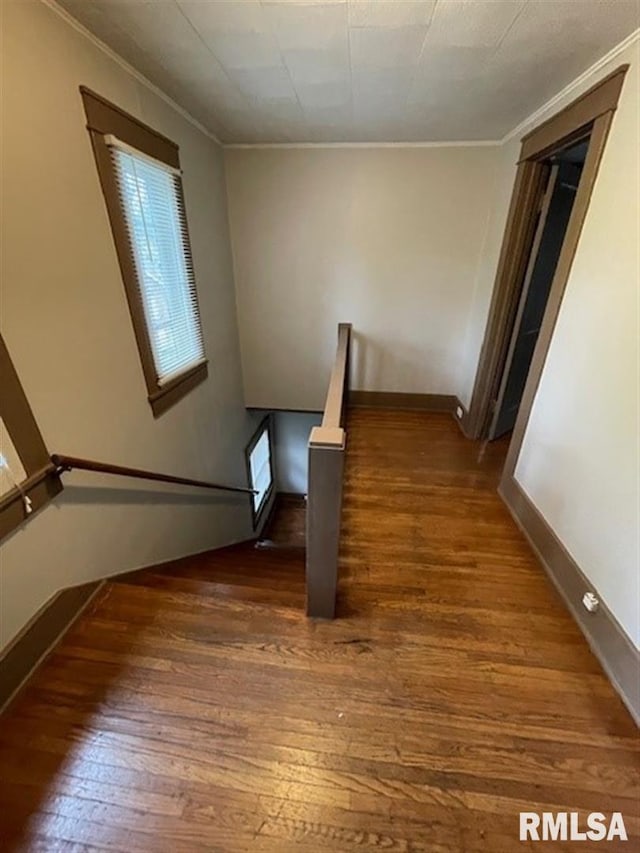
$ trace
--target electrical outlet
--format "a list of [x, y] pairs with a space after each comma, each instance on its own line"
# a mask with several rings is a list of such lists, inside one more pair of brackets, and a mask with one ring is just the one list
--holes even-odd
[[584, 606], [588, 611], [592, 613], [597, 611], [599, 606], [599, 600], [594, 593], [590, 592], [586, 592], [583, 597], [582, 602]]

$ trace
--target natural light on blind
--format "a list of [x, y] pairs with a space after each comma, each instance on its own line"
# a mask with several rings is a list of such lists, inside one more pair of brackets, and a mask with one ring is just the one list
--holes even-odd
[[270, 447], [268, 430], [265, 429], [251, 452], [250, 457], [251, 487], [256, 490], [257, 494], [253, 495], [254, 513], [257, 515], [268, 495], [271, 485]]
[[161, 386], [190, 368], [204, 361], [205, 357], [195, 284], [190, 256], [186, 222], [180, 189], [180, 176], [178, 171], [120, 144], [112, 136], [108, 139], [121, 201], [136, 269], [139, 289], [158, 382]]

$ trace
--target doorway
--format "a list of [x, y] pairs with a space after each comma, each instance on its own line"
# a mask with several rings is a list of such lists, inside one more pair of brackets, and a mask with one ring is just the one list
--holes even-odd
[[565, 289], [628, 66], [624, 65], [614, 71], [557, 114], [523, 137], [488, 319], [469, 411], [463, 417], [462, 428], [469, 438], [485, 440], [502, 435], [511, 437], [502, 475], [501, 489], [510, 486], [550, 344]]
[[539, 332], [542, 324], [553, 279], [573, 208], [590, 140], [586, 139], [557, 152], [544, 162], [546, 184], [535, 219], [534, 235], [520, 290], [518, 305], [511, 330], [509, 343], [497, 393], [492, 406], [492, 415], [487, 438], [493, 440], [511, 432], [514, 428]]

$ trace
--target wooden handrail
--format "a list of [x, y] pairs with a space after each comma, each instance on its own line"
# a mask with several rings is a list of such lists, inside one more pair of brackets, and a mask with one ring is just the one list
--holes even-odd
[[341, 427], [343, 418], [343, 402], [346, 376], [348, 367], [350, 340], [352, 327], [350, 323], [341, 323], [338, 327], [338, 344], [334, 363], [325, 404], [322, 426], [332, 428]]
[[352, 325], [348, 323], [340, 323], [338, 327], [338, 341], [335, 359], [330, 379], [321, 426], [313, 428], [310, 438], [310, 445], [341, 447], [344, 443], [344, 431], [343, 427], [346, 402], [346, 393], [349, 377], [350, 346]]
[[255, 490], [247, 488], [223, 485], [211, 482], [176, 476], [134, 468], [99, 462], [92, 460], [58, 454], [54, 454], [50, 458], [60, 473], [74, 469], [107, 474], [174, 484], [191, 486], [208, 489], [245, 494], [256, 494]]

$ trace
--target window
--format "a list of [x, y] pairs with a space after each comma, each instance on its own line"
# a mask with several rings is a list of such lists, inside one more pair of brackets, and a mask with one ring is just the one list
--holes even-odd
[[255, 433], [246, 449], [246, 453], [249, 487], [257, 492], [252, 496], [252, 504], [254, 528], [258, 525], [273, 493], [274, 481], [273, 473], [272, 454], [271, 418], [267, 416], [262, 422]]
[[106, 202], [150, 401], [154, 414], [158, 416], [207, 376], [207, 365], [188, 232], [177, 146], [172, 142], [83, 87], [82, 94], [99, 175]]
[[63, 489], [60, 478], [51, 460], [3, 340], [0, 336], [0, 538], [9, 534], [23, 522], [29, 515], [42, 507]]

